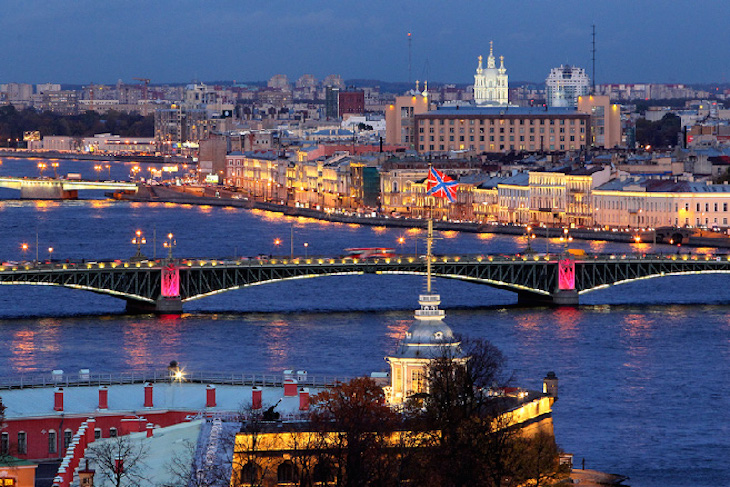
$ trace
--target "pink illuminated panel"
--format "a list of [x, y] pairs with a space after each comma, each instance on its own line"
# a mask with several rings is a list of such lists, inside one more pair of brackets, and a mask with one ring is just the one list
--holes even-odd
[[568, 259], [559, 261], [559, 290], [575, 290], [575, 261]]
[[179, 297], [179, 269], [172, 265], [162, 268], [162, 297]]

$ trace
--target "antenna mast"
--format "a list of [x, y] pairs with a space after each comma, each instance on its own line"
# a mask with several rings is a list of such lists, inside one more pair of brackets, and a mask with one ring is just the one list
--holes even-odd
[[[426, 256], [427, 260], [427, 294], [431, 294], [432, 290], [432, 256], [433, 234], [433, 217], [432, 213], [433, 197], [432, 195], [429, 199], [428, 191], [425, 198], [428, 198], [428, 209], [427, 232], [427, 252]], [[429, 154], [429, 159], [427, 179], [431, 172], [432, 166]]]
[[412, 37], [410, 32], [409, 31], [407, 35], [408, 43], [408, 83], [411, 84], [412, 80]]
[[595, 24], [593, 24], [592, 27], [592, 90], [591, 95], [595, 95], [595, 75], [596, 53], [596, 48], [595, 39], [596, 35]]

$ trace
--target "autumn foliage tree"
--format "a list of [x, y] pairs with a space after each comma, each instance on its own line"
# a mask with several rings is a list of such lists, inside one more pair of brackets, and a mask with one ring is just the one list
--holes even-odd
[[362, 377], [335, 386], [316, 395], [312, 399], [311, 421], [315, 428], [327, 441], [326, 449], [331, 457], [332, 465], [337, 468], [336, 485], [355, 487], [378, 485], [388, 485], [384, 475], [388, 474], [382, 467], [386, 460], [389, 436], [394, 431], [398, 416], [385, 402], [384, 390], [370, 378]]

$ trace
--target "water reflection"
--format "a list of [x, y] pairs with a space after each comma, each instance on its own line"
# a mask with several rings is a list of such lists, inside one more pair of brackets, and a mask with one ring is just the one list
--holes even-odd
[[37, 351], [35, 343], [36, 332], [29, 330], [19, 330], [14, 333], [11, 345], [12, 354], [10, 358], [10, 364], [15, 372], [24, 372], [37, 370]]
[[558, 330], [558, 336], [563, 339], [575, 339], [578, 335], [579, 329], [579, 325], [581, 321], [582, 315], [581, 311], [575, 307], [562, 307], [554, 311], [553, 316], [555, 317]]
[[275, 319], [268, 323], [265, 328], [264, 336], [266, 349], [268, 353], [268, 358], [270, 361], [270, 368], [281, 370], [287, 366], [288, 359], [291, 348], [289, 329], [291, 325], [282, 319]]
[[400, 319], [393, 322], [389, 322], [386, 327], [386, 331], [385, 336], [397, 342], [403, 339], [406, 332], [413, 322], [413, 320]]
[[180, 327], [184, 317], [168, 315], [163, 317], [159, 320], [153, 319], [128, 323], [124, 327], [122, 348], [127, 358], [125, 366], [132, 369], [139, 369], [156, 368], [177, 358], [181, 344]]

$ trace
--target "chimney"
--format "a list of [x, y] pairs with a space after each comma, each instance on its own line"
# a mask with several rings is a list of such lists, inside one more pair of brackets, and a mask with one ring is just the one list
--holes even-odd
[[298, 381], [292, 378], [284, 379], [284, 397], [293, 397], [297, 395], [298, 387]]
[[146, 426], [146, 431], [147, 435], [145, 435], [149, 438], [153, 436], [153, 432], [154, 426], [152, 423], [147, 423]]
[[252, 390], [252, 409], [257, 410], [262, 408], [262, 391], [260, 387], [253, 387]]
[[543, 393], [547, 395], [556, 399], [558, 398], [558, 379], [554, 371], [549, 371], [543, 381]]
[[64, 397], [63, 388], [60, 388], [60, 387], [55, 390], [54, 395], [54, 411], [63, 411], [64, 407], [63, 403], [64, 401]]
[[210, 384], [206, 388], [206, 408], [216, 407], [216, 389], [214, 385]]
[[95, 418], [88, 418], [87, 420], [86, 441], [87, 445], [91, 443], [95, 440], [95, 428], [96, 422]]
[[102, 410], [104, 409], [108, 409], [108, 390], [107, 386], [100, 386], [98, 392], [99, 396], [99, 400], [98, 409]]
[[147, 408], [152, 408], [153, 406], [153, 387], [152, 383], [148, 383], [145, 384], [144, 391], [144, 407]]
[[302, 388], [299, 392], [299, 410], [301, 411], [305, 411], [309, 410], [309, 389], [307, 388]]

